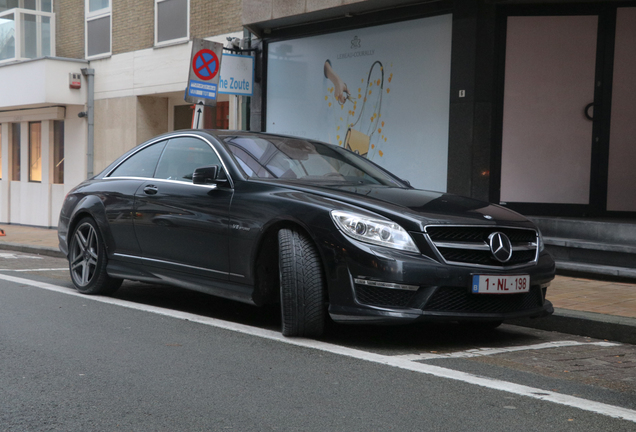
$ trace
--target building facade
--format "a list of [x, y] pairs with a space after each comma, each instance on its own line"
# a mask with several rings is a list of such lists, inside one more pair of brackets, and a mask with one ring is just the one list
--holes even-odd
[[[0, 223], [55, 227], [63, 198], [70, 189], [83, 180], [99, 172], [125, 151], [160, 133], [191, 127], [192, 107], [184, 101], [193, 38], [200, 38], [225, 43], [228, 37], [243, 37], [240, 0], [0, 0]], [[240, 98], [219, 94], [217, 107], [207, 113], [206, 127], [237, 127]]]
[[216, 108], [207, 112], [206, 127], [241, 128], [307, 136], [350, 148], [409, 180], [414, 186], [452, 192], [498, 203], [529, 215], [586, 216], [636, 218], [636, 172], [631, 167], [636, 158], [636, 86], [630, 78], [636, 71], [636, 1], [429, 0], [0, 0], [0, 222], [55, 227], [64, 193], [88, 176], [99, 172], [123, 152], [159, 133], [190, 127], [192, 107], [184, 101], [192, 38], [203, 38], [225, 43], [227, 37], [247, 38], [255, 50], [254, 95], [249, 99], [220, 94]]
[[399, 173], [417, 187], [453, 192], [497, 203], [530, 215], [636, 218], [636, 171], [631, 168], [636, 160], [636, 84], [629, 77], [636, 75], [636, 1], [503, 0], [341, 0], [325, 1], [243, 0], [243, 24], [258, 38], [263, 51], [260, 59], [261, 97], [252, 99], [252, 127], [268, 131], [297, 133], [351, 148], [392, 171]]

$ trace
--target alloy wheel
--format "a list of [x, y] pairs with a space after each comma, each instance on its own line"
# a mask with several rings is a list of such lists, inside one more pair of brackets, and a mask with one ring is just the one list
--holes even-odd
[[97, 234], [93, 226], [89, 223], [84, 223], [75, 231], [71, 253], [70, 261], [71, 273], [75, 283], [80, 286], [87, 286], [93, 278], [96, 272], [98, 257], [99, 246]]

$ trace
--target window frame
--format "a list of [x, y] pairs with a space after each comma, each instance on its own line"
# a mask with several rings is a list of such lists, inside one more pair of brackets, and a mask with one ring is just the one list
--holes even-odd
[[[152, 179], [157, 168], [157, 166], [169, 139], [162, 139], [148, 144], [140, 148], [128, 155], [104, 176], [104, 178], [125, 178], [148, 179]], [[117, 172], [120, 168], [125, 167], [127, 163], [141, 154], [151, 149], [153, 147], [160, 148], [159, 152], [155, 161], [154, 162], [154, 166], [150, 175], [141, 175], [144, 173], [135, 174], [131, 175], [126, 173], [122, 174], [117, 174]], [[148, 154], [146, 153], [145, 157], [147, 158]]]
[[64, 184], [64, 170], [65, 154], [64, 141], [65, 127], [64, 120], [53, 120], [53, 144], [52, 148], [53, 162], [53, 169], [52, 184]]
[[158, 41], [159, 34], [158, 15], [158, 7], [159, 3], [163, 3], [171, 0], [154, 0], [154, 46], [159, 47], [168, 46], [182, 43], [190, 41], [190, 0], [185, 0], [187, 4], [186, 17], [186, 36], [174, 39], [163, 41]]
[[[163, 165], [164, 158], [168, 158], [168, 163], [173, 162], [178, 162], [185, 163], [185, 160], [178, 158], [186, 154], [196, 155], [194, 148], [197, 145], [201, 145], [200, 149], [195, 151], [209, 151], [209, 154], [213, 155], [216, 160], [212, 163], [201, 161], [196, 163], [191, 174], [194, 174], [194, 170], [201, 167], [213, 165], [218, 165], [220, 170], [223, 169], [222, 161], [219, 155], [211, 145], [202, 139], [190, 136], [177, 136], [169, 139], [160, 156], [156, 166], [153, 178], [163, 180], [180, 182], [186, 184], [194, 184], [193, 179], [182, 176], [172, 178], [172, 176], [166, 177], [157, 175], [165, 168], [166, 173], [176, 171], [173, 169], [169, 169]], [[181, 148], [185, 143], [190, 148], [189, 152]], [[205, 156], [203, 153], [199, 156]]]
[[10, 181], [21, 181], [21, 136], [22, 134], [20, 122], [12, 122], [10, 125], [10, 140], [9, 144], [10, 148], [10, 168], [11, 174], [9, 177]]
[[[121, 176], [115, 175], [117, 169], [129, 159], [138, 153], [151, 146], [163, 142], [165, 144], [172, 139], [188, 137], [197, 139], [202, 141], [208, 145], [216, 155], [221, 164], [220, 168], [224, 173], [228, 183], [227, 187], [234, 188], [234, 184], [226, 163], [216, 147], [209, 138], [204, 137], [192, 134], [182, 134], [170, 136], [161, 136], [156, 139], [139, 145], [103, 171], [98, 177], [104, 180], [119, 179], [123, 178], [140, 179], [174, 183], [190, 185], [194, 187], [203, 187], [213, 189], [218, 186], [215, 184], [196, 184], [189, 182], [163, 179], [154, 177], [159, 161], [155, 164], [155, 172], [153, 172], [153, 177]], [[160, 154], [159, 159], [162, 159]]]
[[[112, 16], [112, 0], [108, 0], [108, 7], [91, 12], [89, 10], [89, 4], [90, 0], [85, 0], [84, 38], [84, 50], [86, 59], [95, 59], [108, 57], [112, 55], [112, 31], [113, 27]], [[92, 55], [88, 55], [88, 23], [105, 17], [109, 17], [109, 51]]]
[[43, 166], [42, 153], [42, 121], [30, 121], [28, 124], [28, 182], [33, 183], [42, 183]]

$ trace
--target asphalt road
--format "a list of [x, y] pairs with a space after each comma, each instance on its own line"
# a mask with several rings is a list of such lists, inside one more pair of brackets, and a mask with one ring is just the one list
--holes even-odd
[[636, 431], [636, 346], [506, 325], [486, 333], [451, 324], [390, 327], [331, 326], [329, 334], [319, 341], [283, 338], [279, 333], [279, 311], [275, 308], [262, 309], [178, 289], [126, 282], [113, 298], [79, 296], [72, 288], [65, 260], [3, 251], [0, 255], [0, 431], [105, 431], [122, 430], [185, 431], [217, 430], [398, 431], [565, 431]]

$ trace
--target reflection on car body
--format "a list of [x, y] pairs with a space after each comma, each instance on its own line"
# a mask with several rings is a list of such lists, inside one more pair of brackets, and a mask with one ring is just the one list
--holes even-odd
[[123, 279], [169, 284], [258, 305], [281, 302], [283, 334], [291, 336], [320, 336], [328, 318], [344, 323], [405, 323], [419, 320], [460, 321], [493, 328], [507, 318], [548, 316], [554, 310], [545, 295], [556, 266], [544, 248], [538, 229], [524, 217], [502, 207], [450, 194], [419, 190], [366, 159], [340, 147], [295, 137], [236, 131], [179, 131], [160, 136], [132, 149], [99, 174], [74, 188], [63, 203], [58, 230], [61, 250], [68, 256], [72, 281], [80, 292], [90, 294], [110, 294], [119, 287]]

